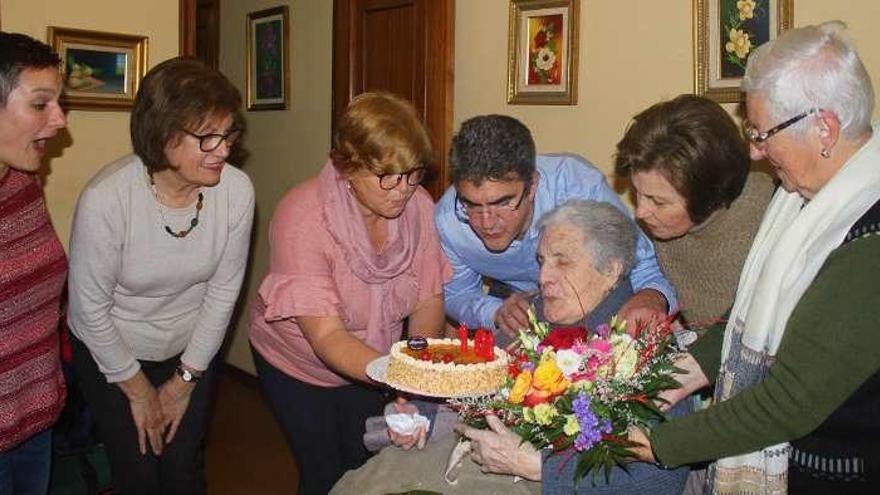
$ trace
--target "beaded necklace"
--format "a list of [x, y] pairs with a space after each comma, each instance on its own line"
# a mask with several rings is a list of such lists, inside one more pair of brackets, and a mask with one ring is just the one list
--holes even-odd
[[185, 238], [199, 223], [200, 212], [203, 207], [203, 203], [204, 197], [201, 191], [198, 194], [198, 200], [197, 198], [195, 217], [190, 220], [190, 224], [188, 228], [183, 230], [175, 231], [171, 229], [165, 216], [160, 199], [160, 194], [154, 181], [152, 173], [149, 174], [151, 191], [152, 191], [157, 201], [157, 208], [164, 223], [164, 230], [173, 237], [178, 238]]

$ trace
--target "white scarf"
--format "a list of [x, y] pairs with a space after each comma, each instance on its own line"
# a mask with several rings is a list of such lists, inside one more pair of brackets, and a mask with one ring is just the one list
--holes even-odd
[[[726, 330], [722, 354], [722, 365], [718, 380], [721, 400], [726, 400], [742, 390], [734, 390], [732, 370], [725, 368], [732, 349], [739, 349], [754, 362], [754, 356], [765, 356], [772, 361], [783, 337], [788, 319], [830, 253], [840, 245], [851, 227], [880, 197], [880, 129], [875, 125], [873, 136], [821, 189], [809, 203], [798, 194], [779, 189], [769, 205], [745, 263]], [[721, 459], [717, 462], [713, 491], [717, 493], [786, 493], [789, 446], [785, 443], [768, 447], [756, 452]], [[731, 340], [741, 334], [740, 344]]]

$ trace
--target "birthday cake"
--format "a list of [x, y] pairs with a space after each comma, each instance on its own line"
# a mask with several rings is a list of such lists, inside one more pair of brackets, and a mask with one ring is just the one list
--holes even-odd
[[505, 351], [494, 346], [494, 342], [481, 341], [479, 334], [475, 340], [448, 339], [412, 339], [395, 343], [391, 349], [386, 375], [386, 382], [393, 387], [433, 396], [444, 397], [472, 396], [493, 393], [502, 385], [507, 375], [508, 356]]

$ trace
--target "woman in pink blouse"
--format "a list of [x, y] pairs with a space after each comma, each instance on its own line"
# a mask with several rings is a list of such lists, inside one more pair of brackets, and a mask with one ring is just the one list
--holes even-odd
[[404, 319], [408, 319], [409, 335], [440, 336], [444, 321], [441, 284], [450, 277], [450, 268], [441, 250], [433, 222], [433, 203], [426, 191], [418, 186], [432, 157], [429, 138], [414, 108], [404, 100], [391, 94], [367, 93], [352, 100], [337, 126], [329, 159], [318, 175], [289, 191], [279, 204], [270, 225], [270, 267], [251, 310], [250, 340], [261, 385], [286, 435], [300, 472], [299, 494], [325, 494], [345, 471], [360, 466], [368, 456], [362, 442], [365, 418], [382, 413], [384, 397], [365, 374], [366, 364], [388, 352], [392, 343], [401, 338]]

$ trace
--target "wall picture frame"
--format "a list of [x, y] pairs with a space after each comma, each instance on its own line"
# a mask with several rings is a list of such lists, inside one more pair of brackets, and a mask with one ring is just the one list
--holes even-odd
[[50, 26], [47, 32], [48, 43], [60, 55], [63, 86], [62, 102], [66, 108], [74, 110], [129, 110], [133, 105], [140, 82], [146, 72], [148, 53], [148, 38], [144, 36]]
[[247, 107], [248, 111], [284, 110], [290, 107], [289, 17], [287, 5], [253, 12], [247, 14], [247, 30], [246, 81]]
[[579, 24], [579, 0], [510, 0], [509, 9], [508, 64], [508, 87], [507, 100], [509, 104], [557, 105], [573, 105], [577, 103], [578, 32]]
[[740, 86], [749, 54], [758, 46], [772, 39], [793, 25], [793, 0], [693, 0], [694, 56], [694, 93], [721, 103], [741, 102], [744, 98]]

